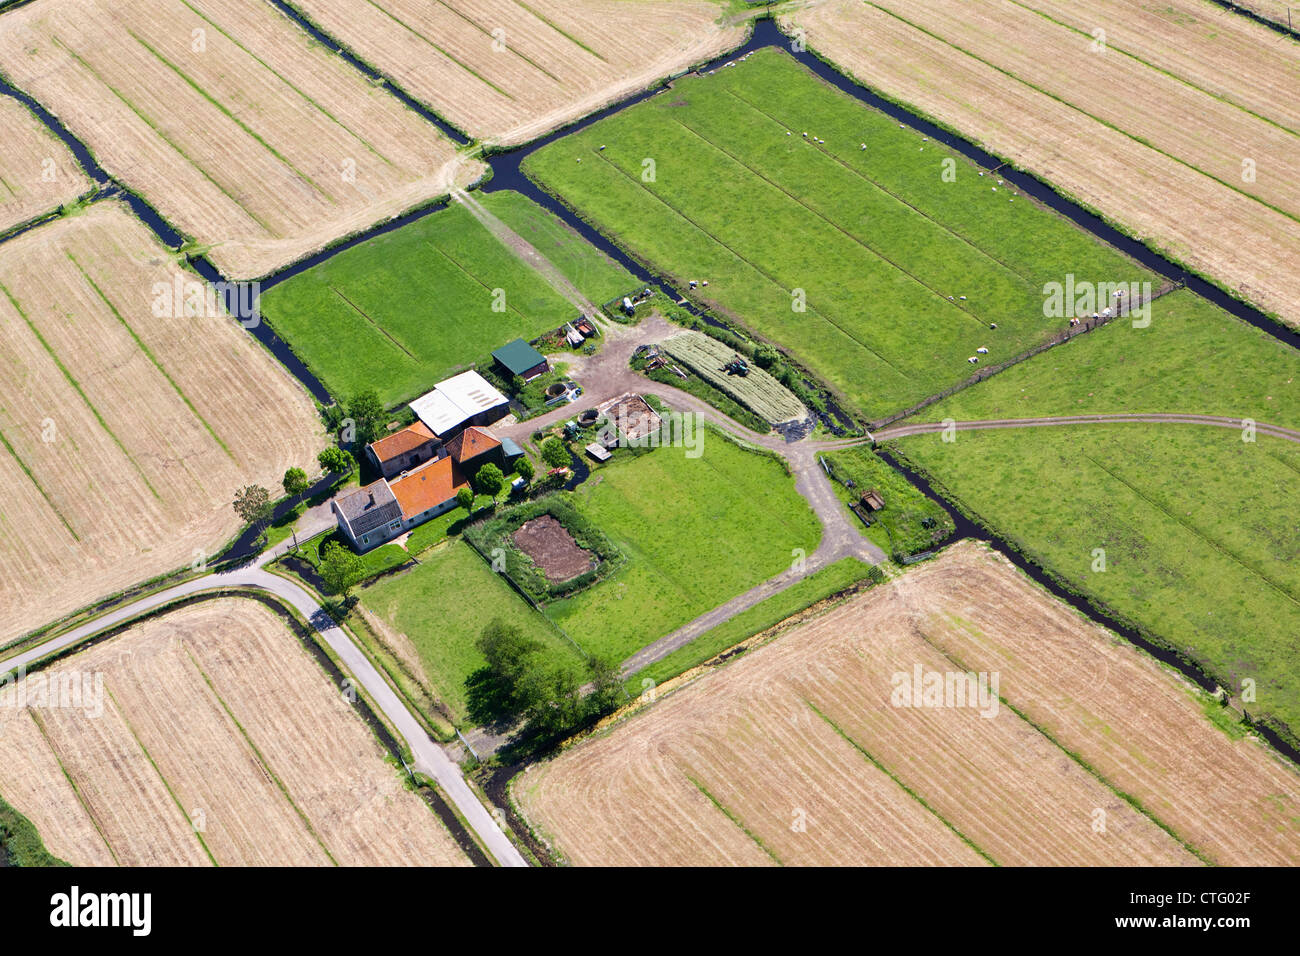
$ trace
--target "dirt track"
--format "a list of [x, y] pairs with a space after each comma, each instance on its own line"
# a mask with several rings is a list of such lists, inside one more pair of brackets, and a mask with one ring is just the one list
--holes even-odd
[[[1096, 414], [1090, 415], [951, 422], [951, 426], [958, 431], [1079, 425], [1136, 423], [1145, 424], [1182, 424], [1212, 426], [1241, 430], [1245, 427], [1245, 421], [1237, 418], [1188, 414]], [[949, 426], [943, 422], [896, 425], [875, 433], [870, 437], [879, 442], [916, 435], [941, 432]], [[1256, 432], [1300, 444], [1300, 431], [1272, 424], [1255, 422]]]

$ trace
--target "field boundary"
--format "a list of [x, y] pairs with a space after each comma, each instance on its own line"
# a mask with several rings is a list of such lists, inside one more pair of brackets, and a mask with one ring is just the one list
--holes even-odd
[[[1080, 325], [1068, 327], [1055, 333], [1047, 340], [1001, 363], [981, 369], [962, 381], [922, 400], [909, 408], [869, 423], [871, 429], [881, 429], [900, 420], [911, 416], [926, 408], [1014, 366], [1034, 357], [1056, 346], [1068, 343], [1077, 337], [1099, 328], [1128, 314], [1134, 306], [1126, 297], [1115, 309], [1115, 314], [1111, 316], [1102, 315], [1081, 321]], [[1181, 282], [1167, 281], [1140, 305], [1149, 305], [1157, 299], [1185, 287]]]
[[[1040, 586], [1094, 623], [1114, 633], [1163, 665], [1172, 668], [1200, 689], [1211, 694], [1219, 687], [1229, 685], [1207, 664], [1200, 663], [1139, 622], [1112, 608], [1100, 598], [1083, 590], [1057, 572], [1055, 568], [1006, 533], [999, 530], [952, 492], [935, 476], [894, 444], [876, 451], [925, 492], [941, 501], [957, 519], [957, 533], [947, 545], [967, 537], [984, 542], [1005, 557]], [[1259, 733], [1281, 756], [1300, 767], [1300, 735], [1281, 720], [1266, 714], [1255, 716], [1243, 709], [1244, 719], [1251, 730]]]

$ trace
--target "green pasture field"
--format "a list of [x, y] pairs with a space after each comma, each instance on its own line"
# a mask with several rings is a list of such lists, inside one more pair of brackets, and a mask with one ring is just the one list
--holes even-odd
[[750, 637], [772, 627], [828, 597], [850, 588], [871, 576], [872, 566], [850, 556], [821, 569], [793, 585], [704, 633], [685, 646], [630, 676], [626, 684], [627, 692], [634, 698], [645, 690], [644, 679], [661, 683], [704, 662]]
[[[373, 387], [389, 407], [416, 398], [446, 376], [486, 360], [493, 349], [517, 337], [533, 338], [575, 317], [577, 310], [490, 233], [462, 206], [454, 205], [344, 251], [266, 291], [260, 300], [265, 318], [318, 377], [337, 400]], [[482, 193], [479, 200], [492, 212], [534, 244], [585, 294], [596, 302], [619, 293], [635, 283], [631, 276], [550, 214], [515, 192]], [[493, 311], [495, 289], [505, 290], [505, 312]]]
[[682, 447], [662, 447], [648, 454], [610, 463], [572, 493], [575, 504], [627, 555], [627, 566], [609, 578], [572, 597], [550, 603], [546, 611], [588, 654], [620, 661], [686, 623], [791, 566], [796, 547], [811, 555], [820, 540], [820, 525], [779, 461], [742, 449], [715, 430], [704, 432], [701, 458], [687, 458]]
[[1150, 326], [1136, 329], [1130, 321], [1118, 320], [1048, 351], [919, 412], [914, 419], [927, 421], [1017, 418], [1096, 413], [1170, 413], [1214, 415], [1255, 420], [1294, 428], [1300, 426], [1300, 353], [1185, 289], [1154, 301]]
[[[1120, 424], [958, 433], [956, 441], [945, 444], [938, 435], [916, 436], [889, 443], [936, 479], [956, 501], [1073, 588], [1089, 596], [1166, 645], [1199, 662], [1232, 694], [1241, 694], [1245, 678], [1255, 679], [1258, 699], [1246, 709], [1300, 731], [1300, 526], [1295, 517], [1296, 486], [1300, 478], [1300, 446], [1263, 435], [1248, 444], [1236, 430], [1179, 424]], [[1094, 570], [1098, 548], [1104, 550], [1105, 570]]]
[[543, 643], [545, 656], [572, 664], [576, 669], [582, 662], [575, 648], [532, 608], [463, 541], [454, 540], [423, 555], [416, 569], [387, 578], [360, 592], [361, 603], [390, 628], [407, 636], [413, 644], [433, 694], [444, 703], [458, 723], [466, 721], [468, 703], [466, 680], [486, 663], [474, 644], [485, 626], [495, 617], [520, 627], [525, 636]]
[[[1044, 285], [1074, 275], [1077, 283], [1154, 280], [1138, 264], [971, 166], [961, 156], [829, 86], [780, 50], [764, 49], [735, 66], [677, 80], [672, 89], [540, 149], [523, 162], [524, 171], [654, 270], [686, 290], [689, 280], [709, 280], [688, 294], [782, 346], [826, 380], [855, 409], [874, 419], [899, 410], [970, 375], [967, 358], [985, 345], [988, 363], [1010, 358], [1066, 325], [1066, 318], [1044, 318]], [[806, 296], [806, 312], [793, 309], [799, 290]]]

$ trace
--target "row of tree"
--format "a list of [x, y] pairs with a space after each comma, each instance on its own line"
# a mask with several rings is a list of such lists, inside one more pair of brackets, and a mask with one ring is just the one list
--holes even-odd
[[[234, 511], [247, 524], [252, 527], [260, 538], [273, 515], [274, 507], [269, 490], [260, 485], [251, 484], [238, 489], [233, 504]], [[322, 471], [331, 474], [348, 474], [356, 468], [356, 461], [347, 451], [337, 446], [330, 446], [320, 452], [317, 461]], [[295, 466], [287, 469], [282, 478], [282, 486], [285, 493], [290, 499], [300, 499], [312, 486], [305, 469]], [[300, 504], [299, 500], [294, 502], [294, 507]]]

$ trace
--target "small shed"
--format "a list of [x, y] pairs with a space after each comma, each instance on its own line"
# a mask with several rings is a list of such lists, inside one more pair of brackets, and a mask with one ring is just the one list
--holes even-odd
[[508, 377], [519, 376], [528, 381], [546, 373], [549, 369], [548, 360], [539, 352], [521, 338], [508, 343], [492, 352], [495, 363], [507, 373]]
[[602, 462], [609, 460], [612, 456], [610, 451], [605, 448], [600, 442], [593, 442], [585, 446], [585, 450], [591, 457], [597, 461]]
[[869, 511], [878, 511], [884, 508], [884, 503], [882, 495], [878, 489], [873, 488], [862, 495], [861, 498], [862, 503]]

